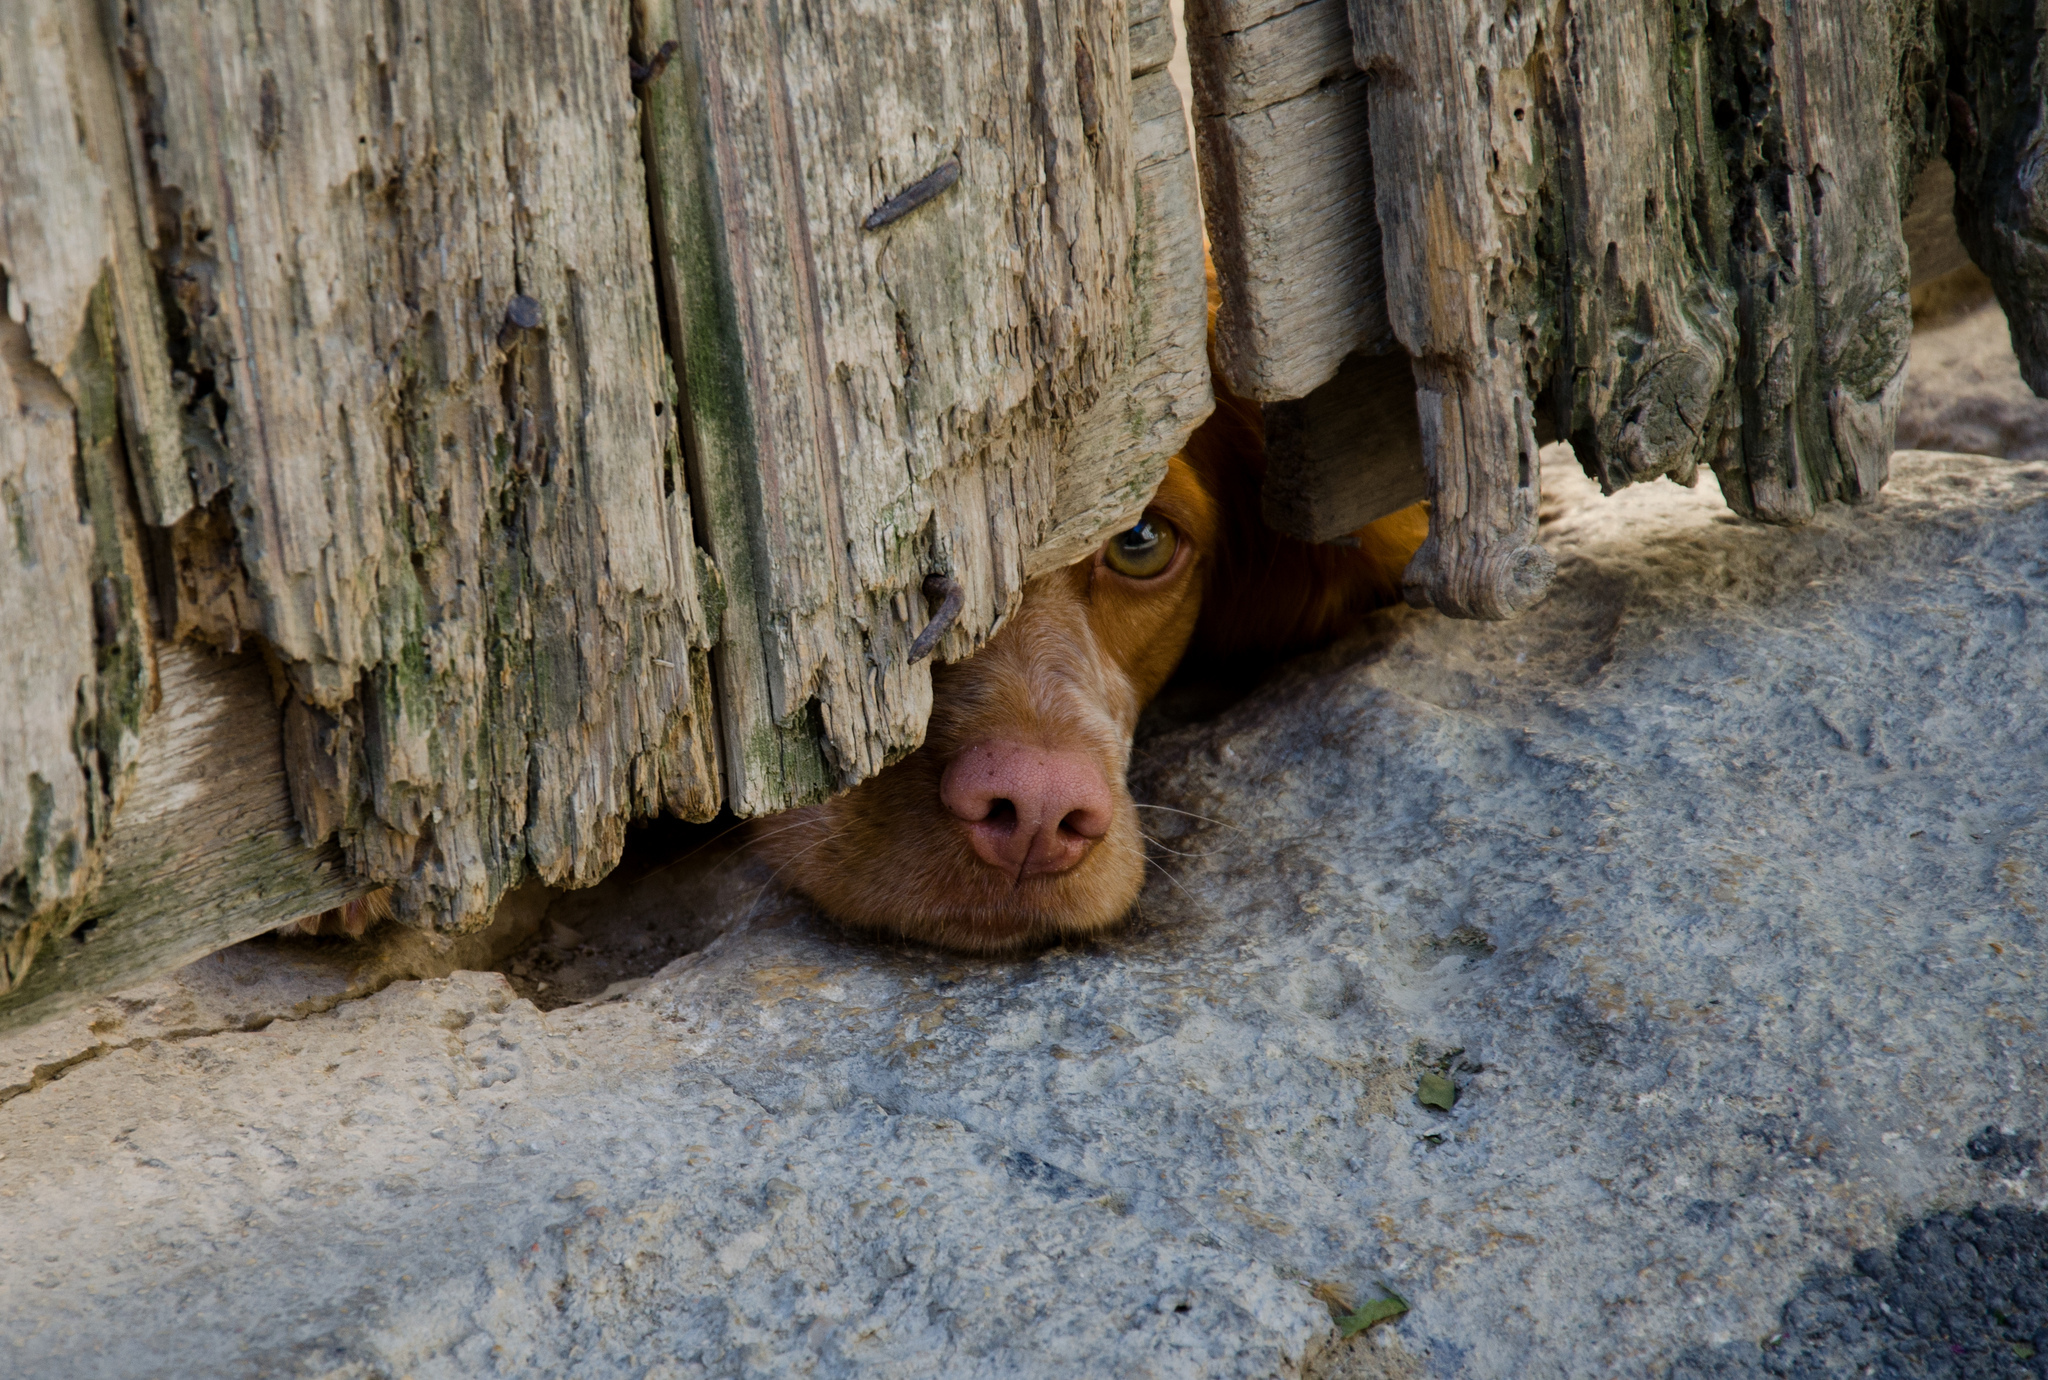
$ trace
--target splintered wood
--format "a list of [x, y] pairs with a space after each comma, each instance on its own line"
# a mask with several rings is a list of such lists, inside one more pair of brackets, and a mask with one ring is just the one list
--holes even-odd
[[[295, 719], [293, 782], [311, 842], [337, 837], [361, 876], [399, 883], [406, 917], [464, 926], [529, 871], [556, 882], [593, 882], [615, 861], [629, 817], [666, 810], [703, 818], [720, 802], [703, 658], [712, 636], [672, 415], [676, 396], [661, 344], [636, 116], [621, 47], [624, 7], [545, 2], [515, 9], [362, 0], [322, 5], [157, 0], [128, 6], [118, 42], [128, 123], [150, 134], [142, 153], [156, 260], [176, 318], [171, 351], [185, 395], [192, 498], [218, 538], [182, 543], [181, 563], [224, 567], [230, 613], [179, 610], [180, 621], [231, 647], [258, 636], [279, 663]], [[516, 298], [536, 304], [530, 330], [507, 317]]]
[[[1509, 617], [1543, 595], [1552, 565], [1535, 540], [1536, 445], [1564, 437], [1607, 490], [1664, 475], [1685, 483], [1708, 463], [1736, 511], [1771, 522], [1802, 522], [1824, 501], [1867, 501], [1885, 478], [1910, 325], [1903, 213], [1915, 174], [1940, 152], [1957, 162], [1965, 233], [2005, 293], [2018, 341], [2033, 327], [2048, 257], [2034, 248], [2031, 138], [2038, 32], [2015, 33], [1990, 7], [1942, 7], [1933, 0], [1851, 0], [1826, 6], [1651, 0], [1546, 9], [1497, 0], [1349, 0], [1341, 27], [1326, 3], [1191, 0], [1190, 38], [1202, 117], [1206, 214], [1219, 259], [1235, 262], [1218, 331], [1222, 371], [1235, 389], [1283, 409], [1267, 511], [1299, 536], [1336, 531], [1369, 492], [1391, 492], [1411, 448], [1351, 419], [1389, 416], [1400, 370], [1338, 366], [1349, 350], [1389, 348], [1333, 328], [1366, 271], [1383, 282], [1391, 336], [1412, 355], [1418, 431], [1432, 498], [1431, 537], [1407, 573], [1409, 598], [1461, 616]], [[1275, 157], [1261, 144], [1310, 99], [1323, 110]], [[1370, 188], [1373, 215], [1355, 211], [1358, 187]], [[1337, 99], [1355, 84], [1365, 94], [1354, 111]], [[1317, 260], [1342, 242], [1341, 266]]]
[[363, 895], [367, 884], [349, 874], [334, 843], [306, 847], [290, 799], [269, 674], [260, 655], [227, 656], [167, 642], [158, 649], [163, 709], [151, 719], [116, 834], [105, 850], [103, 882], [79, 910], [71, 936], [54, 941], [0, 1006], [0, 1030], [22, 1026], [69, 1007], [83, 994], [120, 989], [301, 917], [317, 914]]
[[[100, 880], [111, 821], [127, 784], [152, 687], [144, 555], [130, 473], [162, 461], [163, 415], [141, 394], [166, 376], [152, 289], [140, 250], [119, 238], [135, 219], [119, 119], [110, 115], [112, 68], [90, 12], [57, 0], [20, 0], [0, 10], [0, 345], [0, 628], [8, 647], [0, 672], [0, 994], [17, 985], [44, 941], [71, 932]], [[131, 389], [123, 458], [123, 384]], [[144, 479], [140, 516], [156, 516]]]
[[[930, 704], [930, 662], [909, 660], [932, 574], [955, 580], [964, 605], [938, 656], [970, 654], [1042, 571], [1081, 557], [1145, 506], [1171, 455], [1210, 408], [1196, 186], [1164, 0], [1037, 0], [995, 7], [703, 5], [652, 0], [540, 0], [517, 7], [420, 1], [23, 0], [0, 9], [0, 489], [13, 539], [0, 544], [0, 627], [27, 652], [0, 673], [0, 994], [19, 988], [36, 948], [92, 919], [94, 943], [60, 952], [43, 987], [117, 969], [83, 954], [175, 955], [286, 919], [277, 906], [388, 882], [408, 923], [470, 929], [522, 878], [583, 885], [609, 870], [635, 817], [775, 811], [858, 781], [917, 747]], [[242, 849], [208, 833], [222, 872], [135, 870], [142, 833], [179, 830], [165, 803], [225, 780], [208, 761], [281, 750], [282, 776], [263, 779], [294, 824]], [[179, 643], [240, 656], [232, 734], [190, 737], [209, 681], [170, 670]], [[96, 891], [157, 927], [145, 941], [97, 908]], [[138, 750], [178, 767], [144, 774], [123, 806]], [[305, 871], [326, 857], [346, 861], [347, 885]]]
[[929, 709], [929, 668], [905, 655], [930, 615], [919, 588], [932, 571], [953, 576], [967, 597], [940, 655], [963, 656], [1014, 606], [1030, 573], [1081, 554], [1145, 503], [1169, 456], [1208, 408], [1197, 230], [1181, 106], [1162, 65], [1172, 52], [1163, 13], [1139, 12], [1140, 51], [1122, 9], [1066, 0], [965, 8], [935, 1], [882, 7], [831, 3], [797, 12], [648, 2], [638, 31], [648, 52], [677, 43], [675, 67], [646, 91], [663, 296], [690, 392], [691, 471], [708, 549], [724, 578], [724, 630], [712, 663], [721, 711], [728, 800], [744, 814], [788, 806], [862, 779], [918, 746]]

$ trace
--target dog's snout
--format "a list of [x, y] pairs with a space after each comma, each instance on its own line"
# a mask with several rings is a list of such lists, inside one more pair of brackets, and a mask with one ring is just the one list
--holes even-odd
[[1077, 865], [1095, 842], [1109, 832], [1113, 819], [1113, 798], [1102, 770], [1090, 757], [1077, 752], [1044, 750], [1013, 742], [981, 742], [955, 755], [942, 774], [939, 795], [948, 810], [965, 823], [973, 849], [984, 861], [1017, 877], [1061, 873]]

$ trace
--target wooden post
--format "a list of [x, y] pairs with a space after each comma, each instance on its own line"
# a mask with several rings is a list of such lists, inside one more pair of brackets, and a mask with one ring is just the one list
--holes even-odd
[[2048, 166], [2043, 160], [2042, 88], [2048, 28], [2037, 8], [1992, 0], [1958, 0], [1967, 25], [1941, 79], [1928, 85], [1926, 120], [1944, 131], [1942, 145], [1955, 172], [1955, 213], [1962, 244], [1990, 278], [2010, 325], [2013, 345], [2029, 387], [2048, 397], [2048, 246], [2043, 237], [2048, 221]]
[[1383, 353], [1394, 345], [1384, 293], [1367, 114], [1367, 79], [1355, 66], [1344, 0], [1189, 0], [1187, 17], [1204, 201], [1221, 294], [1216, 352], [1224, 381], [1240, 396], [1260, 402], [1301, 398], [1331, 380], [1347, 355]]

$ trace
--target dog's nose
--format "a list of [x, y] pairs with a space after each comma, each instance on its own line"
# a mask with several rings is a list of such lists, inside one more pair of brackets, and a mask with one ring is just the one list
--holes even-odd
[[985, 862], [1017, 876], [1061, 873], [1079, 863], [1093, 843], [1109, 832], [1114, 804], [1102, 771], [1092, 759], [1080, 753], [1043, 750], [1012, 742], [988, 742], [973, 745], [960, 753], [945, 767], [939, 791], [944, 805], [966, 824], [973, 848]]

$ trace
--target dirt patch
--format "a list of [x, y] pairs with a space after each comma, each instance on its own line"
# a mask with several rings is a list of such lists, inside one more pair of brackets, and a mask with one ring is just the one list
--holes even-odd
[[519, 994], [543, 1010], [614, 998], [632, 991], [673, 962], [703, 948], [731, 922], [736, 892], [761, 885], [744, 867], [740, 821], [726, 815], [708, 824], [696, 825], [665, 819], [647, 822], [631, 831], [620, 865], [595, 887], [556, 894], [532, 939], [496, 965]]

